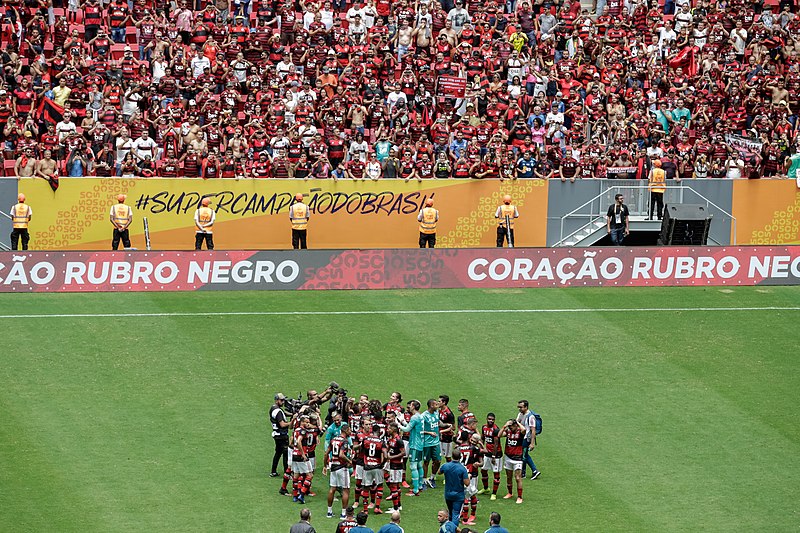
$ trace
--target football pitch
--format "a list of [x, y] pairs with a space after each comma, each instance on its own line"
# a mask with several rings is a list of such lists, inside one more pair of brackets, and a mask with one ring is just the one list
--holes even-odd
[[[449, 394], [453, 409], [458, 398], [468, 398], [482, 425], [488, 411], [495, 412], [500, 423], [516, 414], [516, 401], [527, 398], [544, 420], [534, 457], [542, 476], [525, 484], [524, 504], [481, 496], [477, 530], [484, 531], [490, 511], [499, 511], [511, 533], [542, 531], [796, 531], [800, 522], [800, 342], [800, 288], [782, 287], [656, 288], [322, 292], [238, 292], [0, 295], [0, 321], [6, 338], [0, 359], [0, 531], [257, 531], [285, 533], [298, 518], [299, 505], [278, 494], [280, 480], [267, 477], [273, 449], [267, 410], [276, 391], [292, 396], [335, 380], [353, 394], [364, 393], [384, 401], [397, 389], [407, 401]], [[442, 488], [403, 500], [402, 525], [407, 533], [435, 532]], [[325, 519], [327, 482], [318, 469], [313, 486], [318, 496], [306, 499], [317, 532], [332, 532], [338, 519]], [[389, 517], [371, 515], [367, 526], [377, 530]]]

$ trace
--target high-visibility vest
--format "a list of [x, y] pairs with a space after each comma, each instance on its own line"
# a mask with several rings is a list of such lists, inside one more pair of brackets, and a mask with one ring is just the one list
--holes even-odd
[[516, 209], [515, 205], [510, 205], [502, 204], [500, 207], [500, 213], [499, 222], [501, 226], [505, 227], [506, 217], [508, 217], [510, 224], [510, 228], [513, 229]]
[[661, 168], [654, 168], [653, 167], [649, 184], [649, 188], [651, 192], [662, 193], [666, 192], [666, 176], [665, 171]]
[[422, 219], [419, 228], [421, 233], [428, 234], [432, 234], [436, 232], [436, 228], [438, 215], [438, 210], [432, 207], [426, 207], [422, 209]]
[[26, 204], [22, 203], [18, 203], [13, 206], [13, 212], [12, 223], [14, 229], [27, 229], [30, 215], [30, 207]]
[[213, 228], [213, 224], [206, 226], [208, 224], [212, 221], [214, 212], [211, 208], [207, 207], [200, 207], [197, 211], [197, 216], [199, 224], [203, 227], [207, 233], [211, 233]]
[[131, 208], [124, 204], [120, 203], [112, 207], [113, 219], [116, 225], [126, 225], [131, 217]]
[[308, 222], [308, 206], [301, 202], [298, 202], [291, 206], [289, 212], [291, 224], [293, 230], [306, 230]]

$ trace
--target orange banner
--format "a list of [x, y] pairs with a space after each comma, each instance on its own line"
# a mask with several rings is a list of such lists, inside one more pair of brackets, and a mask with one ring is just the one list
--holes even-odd
[[800, 192], [794, 180], [735, 180], [733, 192], [733, 214], [736, 219], [736, 241], [738, 245], [750, 244], [759, 245], [796, 244], [800, 243]]
[[442, 180], [406, 183], [395, 180], [382, 180], [377, 182], [266, 180], [225, 180], [64, 178], [58, 191], [54, 194], [44, 180], [22, 179], [18, 190], [25, 192], [34, 211], [31, 227], [31, 249], [72, 249], [95, 250], [109, 249], [112, 233], [109, 212], [119, 193], [126, 194], [134, 216], [131, 232], [132, 246], [144, 249], [143, 217], [148, 219], [153, 249], [184, 250], [193, 248], [195, 231], [192, 217], [202, 197], [209, 197], [217, 215], [214, 231], [215, 246], [220, 249], [284, 249], [292, 247], [288, 208], [295, 193], [303, 193], [312, 213], [308, 231], [309, 248], [409, 248], [417, 246], [418, 236], [417, 215], [426, 198], [433, 198], [440, 213], [437, 235], [437, 247], [490, 247], [495, 245], [497, 224], [494, 215], [503, 195], [511, 194], [521, 213], [515, 227], [516, 246], [537, 247], [546, 245], [547, 182], [539, 180], [520, 180], [515, 182]]

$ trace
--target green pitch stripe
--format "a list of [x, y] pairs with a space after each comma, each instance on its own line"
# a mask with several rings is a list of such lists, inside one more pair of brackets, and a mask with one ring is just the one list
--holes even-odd
[[21, 318], [29, 319], [36, 318], [126, 318], [149, 317], [195, 317], [218, 316], [325, 316], [348, 315], [410, 315], [455, 314], [518, 313], [589, 313], [672, 312], [731, 312], [754, 311], [799, 311], [800, 307], [789, 307], [768, 306], [764, 307], [681, 307], [659, 308], [574, 308], [552, 309], [449, 309], [427, 310], [374, 310], [352, 311], [258, 311], [226, 312], [172, 312], [150, 313], [110, 313], [64, 314], [36, 314], [0, 315], [0, 319], [8, 319]]

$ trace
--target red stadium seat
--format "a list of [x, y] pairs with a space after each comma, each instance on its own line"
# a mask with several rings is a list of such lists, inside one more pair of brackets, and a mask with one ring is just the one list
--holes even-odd
[[122, 58], [124, 54], [124, 50], [127, 45], [123, 43], [115, 43], [111, 45], [110, 56], [112, 60], [118, 60]]
[[134, 45], [138, 45], [138, 41], [137, 30], [135, 26], [126, 26], [126, 43], [132, 46]]
[[8, 177], [14, 177], [14, 169], [16, 162], [16, 161], [12, 159], [13, 160], [5, 160], [4, 163], [4, 175]]
[[70, 24], [69, 30], [71, 34], [72, 30], [77, 30], [82, 40], [83, 39], [85, 38], [85, 26], [82, 24]]

